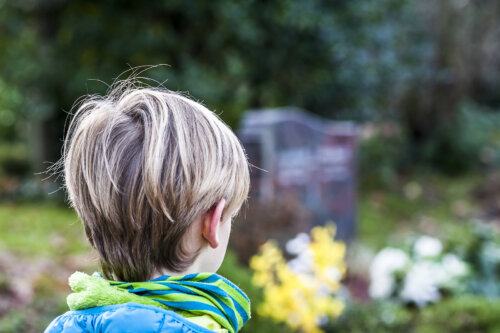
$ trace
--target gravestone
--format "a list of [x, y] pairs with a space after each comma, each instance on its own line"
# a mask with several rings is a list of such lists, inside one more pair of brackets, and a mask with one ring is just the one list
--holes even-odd
[[336, 222], [338, 237], [345, 240], [353, 237], [355, 232], [356, 210], [356, 180], [357, 126], [352, 122], [339, 122], [323, 119], [295, 108], [281, 108], [251, 111], [245, 114], [238, 135], [245, 148], [251, 166], [251, 186], [250, 197], [259, 201], [267, 201], [285, 195], [292, 195], [311, 213], [313, 225], [321, 225], [328, 221]]

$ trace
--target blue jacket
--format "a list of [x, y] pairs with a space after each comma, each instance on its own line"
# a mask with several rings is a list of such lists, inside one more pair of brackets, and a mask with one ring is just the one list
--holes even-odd
[[166, 310], [153, 306], [144, 305], [133, 303], [120, 304], [98, 307], [75, 311], [69, 311], [53, 320], [51, 324], [46, 328], [45, 333], [79, 333], [83, 332], [88, 333], [130, 333], [134, 332], [155, 333], [165, 332], [174, 333], [212, 333], [214, 332], [193, 323], [172, 311]]

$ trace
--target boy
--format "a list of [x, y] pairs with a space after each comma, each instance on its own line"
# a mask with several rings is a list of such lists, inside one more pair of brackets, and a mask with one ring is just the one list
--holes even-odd
[[70, 311], [55, 319], [44, 332], [237, 332], [250, 317], [250, 303], [245, 294], [235, 285], [215, 273], [223, 260], [231, 228], [231, 219], [236, 215], [247, 196], [249, 188], [248, 164], [243, 148], [234, 134], [215, 114], [199, 104], [179, 94], [162, 89], [134, 87], [132, 82], [123, 82], [106, 97], [91, 97], [82, 103], [71, 122], [64, 146], [63, 162], [66, 187], [70, 202], [79, 215], [90, 243], [97, 250], [102, 271], [91, 276], [77, 272], [70, 277], [69, 282], [74, 292], [67, 299]]

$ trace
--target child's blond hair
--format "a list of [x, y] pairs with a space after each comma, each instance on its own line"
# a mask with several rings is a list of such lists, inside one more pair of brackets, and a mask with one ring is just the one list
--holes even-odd
[[248, 193], [249, 187], [249, 173], [247, 160], [241, 144], [229, 127], [214, 113], [198, 103], [180, 94], [160, 88], [142, 88], [126, 81], [115, 87], [106, 97], [92, 96], [83, 101], [71, 121], [65, 142], [63, 158], [65, 182], [70, 202], [80, 217], [91, 245], [98, 251], [103, 272], [106, 277], [124, 281], [142, 281], [150, 278], [152, 273], [163, 268], [176, 272], [181, 272], [192, 264], [198, 254], [186, 252], [183, 236], [195, 219], [209, 210], [223, 197], [226, 201], [222, 221], [227, 221], [238, 212]]

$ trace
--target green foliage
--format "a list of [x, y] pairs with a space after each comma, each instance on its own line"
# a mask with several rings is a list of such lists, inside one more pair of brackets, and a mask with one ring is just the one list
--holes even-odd
[[[11, 50], [0, 62], [18, 68], [24, 68], [24, 75], [15, 74], [11, 68], [3, 69], [8, 83], [35, 88], [38, 79], [43, 79], [47, 86], [36, 88], [50, 104], [66, 108], [87, 89], [91, 92], [102, 92], [105, 87], [92, 82], [85, 83], [90, 77], [108, 81], [117, 76], [127, 65], [134, 66], [162, 63], [172, 65], [171, 69], [164, 68], [150, 75], [161, 81], [168, 78], [167, 85], [175, 89], [188, 90], [195, 96], [201, 97], [207, 104], [229, 112], [229, 120], [237, 120], [239, 112], [249, 107], [284, 105], [298, 105], [317, 113], [331, 115], [340, 111], [349, 112], [375, 108], [390, 87], [389, 83], [397, 74], [390, 69], [400, 64], [394, 48], [405, 39], [398, 35], [398, 26], [410, 17], [406, 4], [393, 0], [386, 0], [383, 5], [361, 1], [341, 1], [327, 2], [318, 0], [305, 2], [276, 1], [268, 2], [243, 1], [237, 3], [226, 1], [186, 3], [182, 1], [150, 1], [147, 6], [130, 3], [118, 7], [114, 1], [102, 1], [98, 3], [65, 0], [29, 5], [2, 3], [4, 15], [0, 21], [7, 32], [2, 42]], [[34, 55], [39, 55], [43, 61], [32, 62]], [[20, 25], [23, 33], [19, 34]]]
[[359, 174], [361, 178], [361, 183], [364, 188], [393, 188], [397, 183], [398, 178], [408, 163], [408, 155], [405, 151], [407, 145], [402, 135], [396, 135], [394, 136], [376, 136], [367, 139], [361, 140], [359, 150]]
[[[109, 83], [127, 68], [161, 63], [171, 65], [148, 71], [145, 75], [162, 82], [169, 88], [189, 92], [219, 113], [231, 126], [236, 127], [243, 111], [250, 108], [294, 105], [330, 118], [368, 121], [389, 119], [402, 120], [400, 114], [407, 111], [398, 101], [411, 85], [432, 82], [426, 79], [434, 71], [432, 55], [438, 44], [434, 32], [428, 28], [427, 13], [412, 1], [385, 0], [381, 2], [357, 0], [347, 1], [234, 1], [224, 0], [209, 2], [151, 1], [146, 5], [132, 2], [118, 3], [112, 0], [91, 3], [83, 0], [49, 0], [41, 2], [0, 2], [0, 49], [7, 51], [0, 54], [0, 127], [6, 140], [19, 140], [31, 137], [37, 172], [42, 161], [58, 159], [66, 114], [62, 110], [70, 110], [76, 98], [86, 93], [104, 93], [108, 87], [95, 79]], [[430, 13], [439, 12], [439, 6], [427, 6]]]
[[473, 332], [498, 332], [500, 328], [498, 320], [500, 313], [500, 301], [482, 296], [465, 295], [448, 299], [427, 307], [420, 311], [415, 308], [407, 308], [394, 304], [384, 302], [362, 303], [351, 304], [340, 318], [325, 327], [325, 332], [413, 332], [417, 333], [452, 332], [458, 333]]
[[493, 168], [498, 166], [500, 162], [500, 137], [498, 129], [500, 126], [500, 114], [493, 109], [479, 105], [479, 104], [471, 102], [462, 104], [460, 110], [461, 128], [459, 132], [454, 133], [454, 137], [460, 139], [469, 150], [473, 152], [476, 163], [481, 162], [482, 166]]
[[[25, 175], [30, 169], [29, 151], [25, 145], [21, 143], [11, 143], [7, 144], [0, 144], [0, 176], [18, 176]], [[1, 187], [0, 190], [1, 193]]]
[[328, 322], [324, 329], [325, 333], [336, 332], [349, 332], [356, 333], [373, 332], [377, 333], [390, 332], [408, 332], [411, 325], [411, 312], [404, 308], [388, 302], [374, 302], [372, 303], [352, 303], [348, 305], [342, 316], [334, 321]]
[[454, 297], [424, 309], [415, 322], [416, 326], [415, 332], [451, 332], [498, 332], [500, 329], [500, 324], [498, 320], [500, 313], [500, 300], [488, 298], [483, 296], [464, 295], [459, 297]]
[[[372, 246], [377, 249], [387, 246], [387, 242], [410, 232], [432, 233], [440, 237], [446, 237], [445, 226], [454, 226], [463, 224], [476, 212], [469, 196], [471, 191], [478, 184], [478, 177], [470, 176], [458, 178], [444, 177], [440, 175], [431, 176], [423, 174], [410, 179], [398, 178], [394, 185], [383, 190], [379, 188], [371, 189], [367, 187], [360, 197], [359, 204], [359, 229], [358, 241], [366, 246]], [[420, 188], [419, 195], [411, 196], [408, 189], [414, 187]]]
[[473, 274], [468, 286], [469, 292], [490, 297], [495, 297], [500, 298], [500, 233], [491, 225], [477, 222], [460, 227], [449, 227], [448, 238], [448, 247], [458, 253], [471, 265]]
[[[455, 175], [476, 169], [480, 166], [491, 166], [496, 162], [494, 157], [498, 154], [500, 146], [496, 136], [500, 122], [500, 114], [489, 109], [473, 103], [463, 103], [457, 112], [455, 122], [444, 126], [430, 138], [420, 145], [418, 155], [421, 159], [420, 164], [436, 168], [448, 174]], [[487, 150], [491, 150], [490, 157], [484, 154]]]
[[361, 181], [364, 188], [388, 188], [395, 185], [399, 176], [422, 172], [431, 173], [436, 171], [453, 176], [483, 169], [492, 169], [500, 164], [500, 138], [497, 131], [500, 126], [500, 114], [494, 111], [471, 102], [461, 104], [455, 118], [454, 122], [443, 126], [430, 137], [417, 144], [413, 142], [408, 130], [396, 123], [375, 124], [365, 129], [371, 136], [360, 141], [359, 158]]
[[10, 86], [0, 78], [0, 139], [7, 140], [16, 137], [15, 128], [16, 130], [16, 121], [18, 117], [16, 113], [19, 109], [21, 104], [22, 98], [18, 90], [14, 87]]

